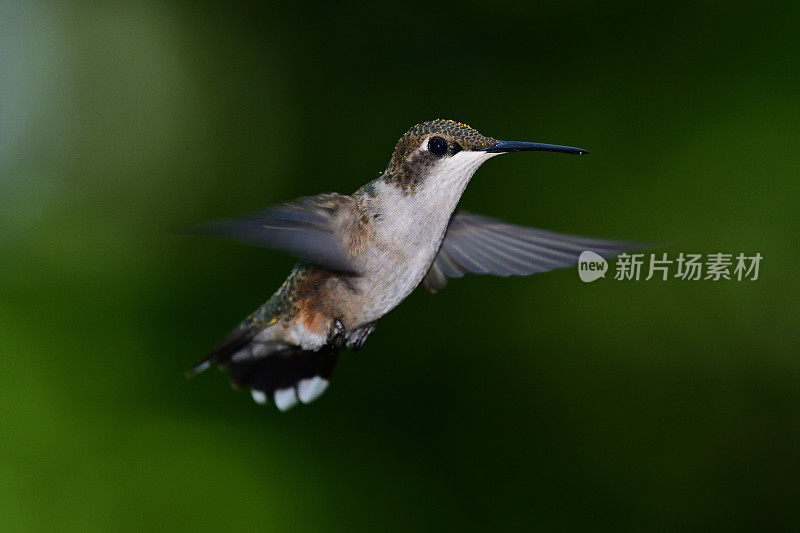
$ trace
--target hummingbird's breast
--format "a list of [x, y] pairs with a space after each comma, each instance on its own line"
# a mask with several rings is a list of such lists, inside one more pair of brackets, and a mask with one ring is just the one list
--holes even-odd
[[429, 183], [414, 192], [383, 183], [379, 183], [375, 185], [377, 191], [367, 204], [366, 209], [371, 214], [372, 222], [368, 228], [358, 259], [362, 275], [353, 279], [354, 292], [349, 296], [341, 295], [343, 301], [350, 302], [346, 306], [346, 315], [357, 327], [373, 322], [390, 311], [406, 298], [419, 284], [428, 271], [440, 247], [450, 218], [464, 187], [453, 187], [443, 183], [441, 188]]
[[375, 321], [390, 311], [400, 303], [417, 287], [428, 270], [438, 247], [437, 243], [422, 247], [416, 247], [405, 249], [390, 249], [380, 251], [374, 254], [370, 261], [370, 268], [366, 273], [355, 280], [356, 288], [348, 314], [352, 314], [352, 320], [358, 327]]

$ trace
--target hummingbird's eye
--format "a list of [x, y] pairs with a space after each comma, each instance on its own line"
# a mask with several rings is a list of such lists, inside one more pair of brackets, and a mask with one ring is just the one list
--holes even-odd
[[437, 156], [441, 156], [446, 153], [448, 148], [447, 143], [443, 138], [437, 136], [429, 139], [428, 144], [428, 150], [433, 154]]

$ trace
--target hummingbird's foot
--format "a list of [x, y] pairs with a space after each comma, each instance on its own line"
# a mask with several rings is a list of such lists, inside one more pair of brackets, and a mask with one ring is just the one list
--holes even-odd
[[345, 348], [347, 342], [346, 339], [346, 328], [339, 319], [335, 319], [332, 324], [332, 327], [328, 337], [328, 346], [332, 347], [336, 349], [341, 349]]
[[358, 350], [362, 347], [366, 340], [372, 332], [374, 332], [376, 326], [374, 322], [364, 326], [353, 332], [353, 336], [348, 343], [348, 348], [354, 351]]

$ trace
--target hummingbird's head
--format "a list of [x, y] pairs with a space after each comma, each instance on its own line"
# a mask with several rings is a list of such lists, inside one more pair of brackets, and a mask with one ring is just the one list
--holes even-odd
[[555, 151], [580, 154], [588, 152], [579, 148], [530, 142], [504, 141], [485, 136], [468, 125], [450, 120], [437, 119], [432, 121], [417, 124], [405, 133], [398, 142], [384, 176], [386, 182], [396, 184], [404, 190], [414, 191], [422, 184], [458, 188], [463, 189], [479, 166], [488, 159], [502, 153], [517, 151]]

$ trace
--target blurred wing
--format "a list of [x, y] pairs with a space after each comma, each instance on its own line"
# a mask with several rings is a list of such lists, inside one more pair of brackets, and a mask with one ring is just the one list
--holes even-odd
[[193, 233], [219, 237], [251, 245], [275, 248], [287, 251], [320, 266], [334, 270], [351, 272], [355, 270], [348, 258], [347, 250], [348, 234], [354, 227], [353, 199], [348, 196], [332, 193], [302, 198], [294, 201], [274, 206], [238, 219], [226, 219], [208, 222], [195, 227]]
[[645, 248], [647, 244], [631, 242], [603, 240], [563, 234], [511, 224], [460, 210], [452, 216], [440, 249], [429, 271], [422, 282], [423, 288], [430, 292], [436, 292], [446, 286], [448, 278], [459, 278], [468, 273], [501, 276], [522, 276], [576, 265], [581, 251], [590, 250], [606, 258], [613, 257], [622, 252]]

